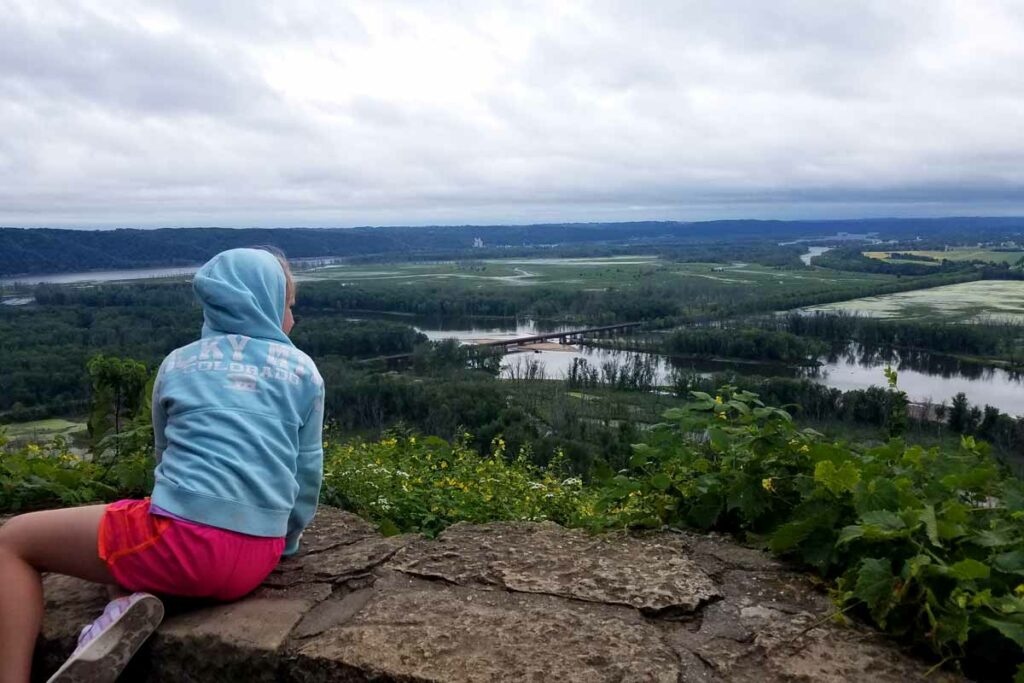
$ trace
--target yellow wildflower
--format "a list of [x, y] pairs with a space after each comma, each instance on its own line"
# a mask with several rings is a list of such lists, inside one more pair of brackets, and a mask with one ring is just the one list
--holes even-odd
[[770, 478], [763, 478], [761, 484], [763, 489], [769, 492], [775, 492], [775, 486], [774, 488], [773, 478], [769, 477]]
[[32, 443], [27, 445], [27, 451], [32, 454], [37, 454], [41, 451], [37, 444]]
[[721, 405], [723, 402], [722, 396], [718, 395], [715, 398], [715, 403]]

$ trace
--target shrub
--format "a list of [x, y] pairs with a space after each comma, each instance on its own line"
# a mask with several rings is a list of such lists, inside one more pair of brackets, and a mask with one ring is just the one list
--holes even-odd
[[794, 557], [834, 580], [833, 596], [841, 613], [855, 612], [888, 632], [929, 648], [944, 661], [967, 658], [968, 672], [1008, 677], [1024, 658], [1024, 485], [1001, 469], [988, 453], [986, 445], [964, 436], [958, 450], [923, 449], [896, 438], [877, 448], [828, 442], [814, 430], [797, 430], [787, 412], [764, 406], [754, 394], [725, 388], [718, 397], [696, 392], [694, 403], [665, 413], [666, 423], [656, 428], [647, 443], [636, 446], [628, 471], [604, 475], [595, 514], [589, 521], [591, 527], [687, 525], [742, 534], [780, 554]]
[[436, 437], [394, 436], [372, 443], [363, 442], [343, 445], [327, 445], [322, 500], [360, 513], [378, 522], [384, 532], [416, 531], [431, 535], [458, 521], [485, 522], [496, 520], [550, 520], [563, 524], [573, 523], [585, 508], [587, 498], [581, 480], [567, 475], [560, 458], [543, 470], [530, 463], [529, 453], [523, 451], [511, 460], [506, 459], [504, 441], [499, 437], [494, 440], [490, 454], [483, 457], [467, 445], [468, 434], [453, 444]]

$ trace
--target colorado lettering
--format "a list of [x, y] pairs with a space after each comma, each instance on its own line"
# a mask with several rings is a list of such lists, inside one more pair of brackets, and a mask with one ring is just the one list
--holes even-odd
[[185, 374], [214, 372], [226, 374], [227, 388], [246, 391], [256, 391], [258, 381], [263, 380], [299, 385], [304, 379], [319, 387], [323, 382], [305, 355], [297, 349], [283, 344], [269, 343], [266, 357], [263, 365], [242, 362], [244, 358], [243, 352], [252, 338], [241, 335], [228, 335], [201, 340], [173, 354], [166, 365], [165, 372], [180, 372]]

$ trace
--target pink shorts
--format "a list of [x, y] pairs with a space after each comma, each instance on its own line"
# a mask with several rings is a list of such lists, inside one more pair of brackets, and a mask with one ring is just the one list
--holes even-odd
[[98, 536], [98, 552], [117, 582], [125, 589], [188, 597], [201, 597], [227, 601], [238, 599], [257, 588], [278, 563], [285, 545], [284, 539], [252, 536], [152, 513], [148, 500], [122, 500], [108, 505], [101, 521]]

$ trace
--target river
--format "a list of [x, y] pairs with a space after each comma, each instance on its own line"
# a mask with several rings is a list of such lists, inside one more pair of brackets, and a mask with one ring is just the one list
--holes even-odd
[[18, 276], [0, 278], [0, 287], [17, 285], [64, 284], [122, 281], [185, 276], [192, 275], [197, 270], [199, 266], [184, 266], [182, 267], [168, 267], [77, 272], [41, 274], [30, 274]]
[[[750, 375], [804, 377], [844, 391], [885, 384], [882, 370], [889, 362], [898, 370], [900, 386], [914, 402], [948, 402], [956, 393], [963, 392], [973, 404], [994, 406], [1011, 415], [1024, 415], [1024, 384], [1020, 374], [963, 363], [947, 357], [928, 354], [884, 354], [850, 347], [819, 359], [822, 366], [812, 369], [796, 368], [785, 365], [668, 357], [652, 354], [642, 354], [651, 364], [656, 384], [669, 384], [676, 371], [698, 373], [731, 372]], [[387, 314], [372, 317], [408, 322], [432, 340], [455, 338], [464, 343], [515, 338], [570, 329], [576, 326], [530, 320], [463, 318], [430, 318]], [[568, 347], [564, 350], [546, 349], [509, 354], [504, 357], [507, 377], [528, 358], [541, 363], [547, 378], [563, 378], [577, 357], [600, 369], [605, 363], [624, 363], [632, 353], [604, 349]], [[119, 281], [186, 276], [195, 272], [198, 266], [184, 266], [39, 275], [0, 279], [0, 285], [49, 283], [58, 284]], [[12, 305], [29, 304], [30, 298], [16, 296], [3, 299], [2, 303]], [[807, 260], [829, 249], [825, 247], [808, 247]]]
[[[67, 284], [108, 282], [192, 276], [202, 264], [186, 266], [142, 268], [86, 271], [59, 273], [31, 274], [4, 277], [0, 278], [0, 288], [18, 285], [29, 286], [41, 284]], [[297, 279], [301, 279], [299, 272], [306, 266], [312, 267], [335, 263], [339, 257], [303, 257], [290, 259], [290, 263], [295, 270]]]
[[809, 246], [808, 248], [808, 252], [800, 256], [800, 260], [806, 265], [811, 265], [811, 261], [814, 257], [822, 254], [832, 249], [831, 247]]
[[[669, 385], [676, 372], [708, 375], [716, 373], [804, 378], [845, 391], [885, 385], [883, 370], [889, 364], [898, 371], [900, 388], [905, 391], [912, 402], [949, 403], [957, 393], [963, 392], [974, 406], [992, 405], [1011, 415], [1024, 416], [1024, 377], [1020, 374], [961, 361], [952, 357], [926, 353], [870, 349], [851, 344], [819, 358], [820, 367], [796, 367], [783, 364], [673, 357], [644, 353], [640, 356], [650, 363], [656, 384]], [[442, 319], [411, 316], [382, 315], [374, 317], [405, 321], [433, 340], [453, 338], [465, 343], [502, 339], [511, 339], [572, 328], [564, 325], [531, 320], [477, 319]], [[576, 357], [599, 369], [606, 363], [624, 364], [637, 353], [589, 347], [569, 346], [559, 351], [546, 344], [544, 349], [506, 354], [503, 358], [503, 376], [523, 375], [526, 362], [538, 362], [543, 368], [543, 377], [560, 380], [567, 374]]]

